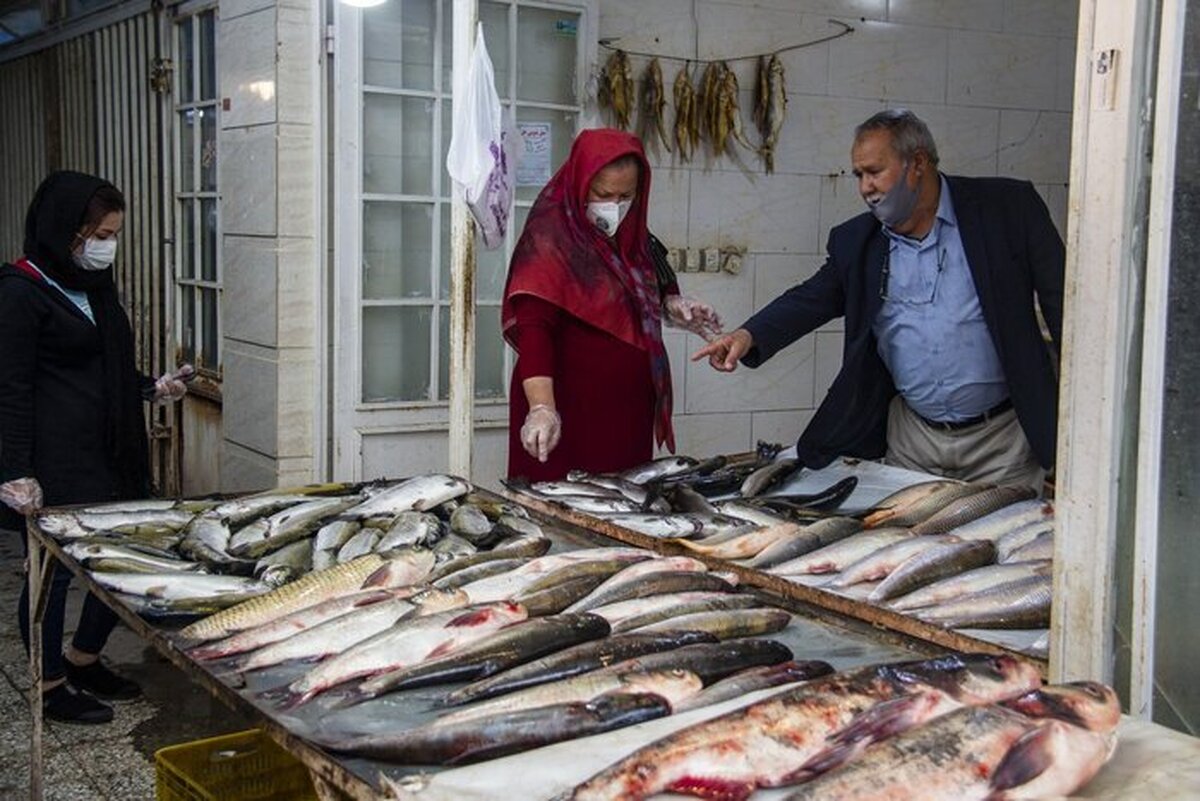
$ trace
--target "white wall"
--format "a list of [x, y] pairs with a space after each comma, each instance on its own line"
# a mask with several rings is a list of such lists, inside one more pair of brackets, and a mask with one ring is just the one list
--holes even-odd
[[[725, 157], [708, 166], [703, 157], [691, 166], [654, 156], [650, 228], [671, 247], [743, 246], [749, 251], [741, 275], [681, 274], [683, 290], [715, 303], [730, 329], [821, 266], [828, 229], [863, 209], [847, 162], [853, 127], [878, 109], [908, 106], [928, 123], [938, 143], [943, 170], [951, 174], [1012, 176], [1034, 181], [1064, 234], [1077, 2], [1070, 0], [659, 0], [600, 0], [599, 36], [628, 51], [706, 59], [743, 57], [819, 38], [838, 29], [827, 21], [832, 16], [856, 27], [854, 33], [834, 41], [783, 53], [789, 103], [772, 176], [764, 175], [758, 157], [743, 151], [744, 170]], [[723, 375], [686, 358], [702, 344], [698, 337], [668, 331], [666, 339], [673, 369], [678, 447], [682, 453], [709, 454], [743, 451], [760, 439], [792, 443], [821, 401], [841, 362], [841, 323], [837, 320], [786, 349], [762, 368]], [[752, 142], [758, 140], [751, 121], [755, 60], [730, 61], [739, 78], [743, 121]], [[667, 97], [681, 63], [662, 61]], [[648, 61], [634, 55], [631, 60], [637, 75]]]

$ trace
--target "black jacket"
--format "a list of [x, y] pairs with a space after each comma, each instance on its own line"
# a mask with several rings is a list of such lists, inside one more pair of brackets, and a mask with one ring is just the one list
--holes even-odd
[[[947, 177], [964, 248], [984, 316], [1006, 376], [1012, 402], [1023, 429], [1041, 465], [1051, 467], [1056, 449], [1057, 381], [1054, 366], [1061, 337], [1065, 249], [1042, 200], [1029, 182], [998, 178]], [[756, 343], [742, 362], [755, 368], [783, 348], [832, 319], [845, 316], [843, 366], [797, 445], [800, 461], [811, 467], [823, 467], [840, 455], [879, 458], [886, 453], [887, 408], [897, 389], [878, 352], [872, 325], [881, 307], [880, 277], [887, 241], [877, 220], [868, 212], [833, 228], [827, 241], [827, 262], [814, 277], [779, 296], [744, 324]], [[1035, 294], [1051, 333], [1055, 353], [1053, 359], [1037, 323], [1034, 304]]]
[[[0, 482], [27, 476], [35, 477], [42, 486], [47, 505], [107, 500], [136, 494], [137, 487], [122, 486], [122, 472], [108, 437], [102, 339], [98, 329], [67, 297], [49, 285], [6, 264], [0, 267]], [[132, 373], [139, 394], [149, 381]], [[123, 315], [114, 323], [128, 329], [130, 324]], [[132, 446], [145, 448], [144, 439]]]

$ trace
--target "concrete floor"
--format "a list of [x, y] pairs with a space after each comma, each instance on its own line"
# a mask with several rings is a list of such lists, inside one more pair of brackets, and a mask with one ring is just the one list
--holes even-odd
[[[114, 705], [116, 716], [109, 725], [77, 726], [47, 722], [43, 743], [46, 798], [67, 801], [91, 799], [133, 800], [155, 798], [154, 752], [160, 748], [253, 727], [248, 720], [219, 703], [124, 627], [117, 627], [103, 653], [114, 669], [140, 683], [145, 697], [135, 702]], [[5, 722], [0, 732], [0, 799], [28, 799], [31, 717], [27, 698], [31, 683], [28, 663], [15, 619], [23, 574], [23, 552], [17, 533], [0, 530], [0, 616], [6, 620], [0, 627], [0, 718]], [[76, 622], [83, 596], [74, 581], [69, 592], [67, 615], [67, 642]]]

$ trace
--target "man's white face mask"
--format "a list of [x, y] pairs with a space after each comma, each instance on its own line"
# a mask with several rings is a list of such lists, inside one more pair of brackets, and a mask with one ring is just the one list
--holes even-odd
[[109, 268], [115, 259], [117, 247], [117, 242], [115, 238], [102, 239], [88, 238], [84, 243], [82, 250], [74, 257], [77, 264], [81, 269], [89, 271], [100, 271]]
[[614, 236], [619, 226], [631, 207], [632, 201], [627, 200], [618, 202], [588, 202], [586, 212], [587, 219], [601, 232], [610, 237]]

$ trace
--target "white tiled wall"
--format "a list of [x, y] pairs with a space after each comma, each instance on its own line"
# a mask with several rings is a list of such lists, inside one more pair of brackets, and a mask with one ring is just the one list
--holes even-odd
[[[1077, 2], [1073, 0], [703, 0], [600, 0], [599, 35], [628, 50], [688, 58], [737, 58], [816, 39], [835, 31], [831, 16], [855, 27], [851, 36], [782, 53], [788, 90], [787, 118], [776, 153], [776, 173], [767, 177], [755, 155], [743, 151], [741, 166], [726, 158], [680, 165], [668, 153], [655, 157], [650, 226], [670, 247], [742, 246], [748, 249], [741, 275], [681, 274], [683, 290], [714, 303], [731, 328], [820, 266], [829, 229], [864, 209], [847, 165], [853, 127], [879, 109], [909, 106], [928, 123], [938, 143], [943, 171], [964, 175], [1003, 175], [1031, 180], [1042, 193], [1061, 232], [1065, 225]], [[755, 371], [743, 367], [727, 376], [686, 358], [703, 344], [697, 337], [670, 331], [665, 335], [674, 381], [678, 450], [704, 455], [748, 449], [758, 438], [791, 443], [807, 423], [840, 368], [842, 323], [835, 319]], [[755, 141], [751, 116], [754, 61], [730, 61], [740, 80], [743, 121]], [[668, 92], [683, 62], [662, 60]], [[632, 56], [633, 71], [639, 72], [648, 59]]]

